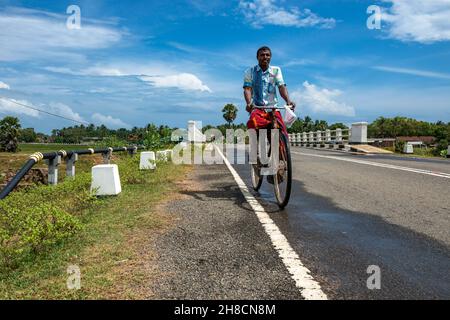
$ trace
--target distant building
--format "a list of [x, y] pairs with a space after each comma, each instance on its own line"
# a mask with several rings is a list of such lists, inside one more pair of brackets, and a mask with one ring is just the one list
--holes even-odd
[[80, 143], [83, 144], [94, 144], [103, 140], [103, 138], [99, 137], [83, 137], [80, 139]]
[[368, 143], [373, 146], [380, 148], [391, 148], [395, 146], [396, 139], [394, 138], [374, 138], [372, 139], [368, 139]]
[[397, 141], [402, 142], [407, 142], [416, 145], [421, 145], [419, 144], [428, 145], [434, 145], [432, 144], [436, 143], [436, 138], [432, 136], [399, 136], [401, 137], [397, 137]]

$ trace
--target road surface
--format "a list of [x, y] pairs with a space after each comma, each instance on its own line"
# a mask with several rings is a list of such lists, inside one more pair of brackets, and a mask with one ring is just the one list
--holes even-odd
[[[392, 156], [359, 156], [329, 151], [292, 147], [293, 183], [291, 201], [285, 210], [279, 212], [274, 202], [272, 185], [264, 183], [259, 195], [260, 202], [283, 233], [330, 298], [340, 299], [371, 298], [397, 298], [401, 299], [450, 298], [450, 160], [417, 159]], [[367, 290], [367, 268], [371, 265], [379, 266], [381, 271], [381, 290]], [[250, 187], [250, 175], [248, 165], [233, 165], [240, 175]]]
[[[155, 297], [166, 299], [297, 299], [321, 297], [321, 292], [328, 299], [450, 299], [450, 160], [415, 159], [393, 156], [361, 156], [329, 151], [293, 147], [293, 189], [290, 203], [285, 210], [280, 211], [275, 203], [272, 186], [265, 181], [259, 193], [251, 191], [249, 165], [243, 165], [198, 165], [182, 190], [182, 198], [175, 199], [168, 204], [166, 210], [177, 219], [176, 227], [159, 239], [155, 246], [158, 252], [156, 259], [164, 273], [154, 285]], [[369, 289], [367, 285], [369, 265], [379, 267], [381, 289]], [[314, 287], [319, 287], [308, 291], [301, 287], [310, 286]], [[245, 185], [239, 185], [241, 179]]]

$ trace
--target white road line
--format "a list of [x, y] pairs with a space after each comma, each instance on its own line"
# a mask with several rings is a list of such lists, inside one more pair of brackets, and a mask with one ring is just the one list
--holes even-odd
[[246, 185], [239, 175], [231, 165], [220, 149], [216, 147], [216, 149], [220, 154], [240, 189], [246, 200], [252, 208], [269, 236], [273, 245], [293, 279], [302, 296], [308, 300], [327, 300], [327, 296], [321, 289], [319, 283], [314, 280], [309, 271], [303, 264], [297, 254], [290, 245], [286, 237], [281, 232], [277, 226], [257, 200], [249, 191]]
[[340, 157], [332, 156], [319, 155], [315, 154], [303, 153], [292, 151], [290, 153], [296, 154], [313, 157], [324, 158], [342, 161], [350, 162], [367, 165], [392, 169], [405, 171], [423, 174], [440, 177], [450, 179], [450, 173], [437, 172], [429, 170], [418, 169], [414, 168], [399, 166], [394, 165], [375, 162], [362, 160], [352, 159]]

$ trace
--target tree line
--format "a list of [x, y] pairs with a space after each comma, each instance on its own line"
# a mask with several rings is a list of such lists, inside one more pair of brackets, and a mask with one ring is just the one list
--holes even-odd
[[[96, 126], [92, 124], [87, 126], [79, 125], [52, 130], [50, 135], [35, 132], [34, 128], [21, 128], [19, 118], [7, 116], [0, 121], [0, 151], [6, 151], [13, 152], [17, 151], [19, 142], [42, 142], [67, 143], [67, 144], [97, 141], [100, 144], [121, 145], [133, 143], [147, 146], [151, 148], [170, 141], [172, 131], [177, 129], [164, 125], [157, 126], [153, 124], [149, 124], [143, 127], [134, 127], [130, 129], [122, 128], [114, 130], [108, 128], [104, 125]], [[402, 136], [433, 136], [436, 141], [436, 151], [440, 152], [447, 149], [450, 141], [450, 122], [446, 123], [440, 121], [433, 123], [405, 117], [398, 117], [390, 118], [380, 117], [368, 125], [368, 138], [396, 138]], [[334, 130], [338, 128], [347, 129], [346, 125], [342, 123], [329, 124], [324, 120], [314, 120], [308, 116], [296, 120], [292, 126], [288, 129], [289, 133], [299, 133], [319, 130], [323, 131], [327, 129]], [[217, 128], [225, 135], [227, 129], [246, 129], [246, 123], [234, 124], [238, 111], [237, 107], [228, 103], [222, 110], [226, 124], [215, 126], [208, 125], [203, 128], [203, 132], [210, 128]]]

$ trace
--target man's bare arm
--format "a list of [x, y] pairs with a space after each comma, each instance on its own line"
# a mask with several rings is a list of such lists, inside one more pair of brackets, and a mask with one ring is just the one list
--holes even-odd
[[289, 105], [293, 106], [294, 109], [295, 107], [295, 103], [290, 100], [288, 91], [286, 86], [285, 85], [281, 85], [280, 87], [279, 85], [279, 90], [281, 97], [285, 100], [287, 105]]
[[246, 108], [247, 112], [249, 112], [251, 111], [251, 107], [250, 106], [252, 102], [252, 88], [250, 87], [245, 87], [244, 90], [244, 96], [246, 103]]

